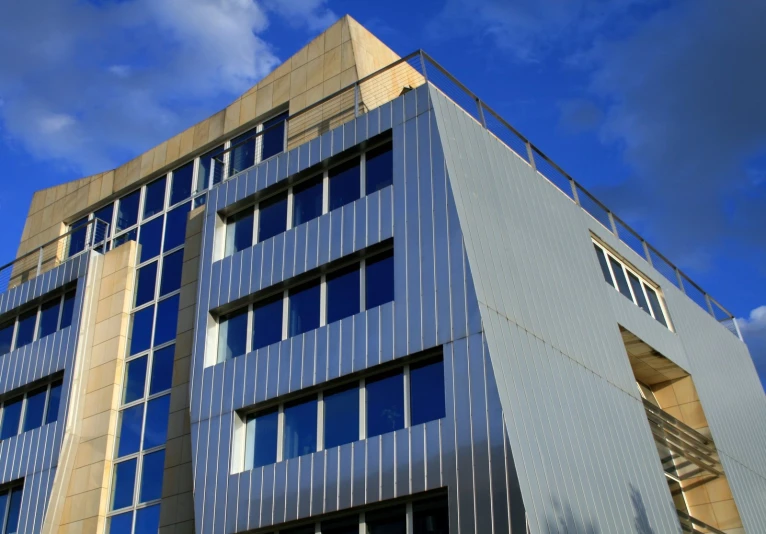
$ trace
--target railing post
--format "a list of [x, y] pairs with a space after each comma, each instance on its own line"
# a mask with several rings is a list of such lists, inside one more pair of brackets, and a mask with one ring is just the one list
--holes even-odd
[[619, 239], [619, 235], [614, 218], [613, 212], [610, 211], [612, 210], [607, 210], [607, 213], [612, 231], [615, 236]]
[[479, 119], [482, 125], [486, 130], [487, 126], [482, 106], [480, 99], [477, 96], [475, 99], [477, 106], [478, 113]]
[[734, 325], [737, 335], [742, 342], [744, 342], [744, 340], [740, 329], [737, 320], [734, 316], [731, 316], [731, 319]]
[[528, 160], [532, 169], [535, 171], [537, 171], [534, 154], [534, 151], [530, 142], [526, 141], [525, 143], [526, 145]]
[[359, 100], [360, 102], [359, 94], [360, 88], [358, 82], [354, 84], [354, 111], [355, 117], [359, 117]]
[[706, 303], [707, 304], [709, 313], [715, 318], [715, 315], [712, 304], [709, 294], [705, 293], [704, 295]]
[[686, 292], [685, 287], [683, 283], [682, 278], [680, 271], [677, 267], [673, 267], [677, 278], [679, 288], [681, 289], [684, 294], [686, 294]]
[[646, 259], [649, 264], [653, 266], [653, 263], [651, 258], [650, 251], [648, 245], [646, 241], [642, 239], [643, 240], [641, 240]]
[[577, 185], [573, 178], [568, 178], [569, 181], [572, 189], [573, 198], [576, 204], [576, 205], [581, 206], [581, 203], [579, 198], [579, 194], [577, 190]]
[[421, 68], [425, 83], [426, 84], [428, 84], [428, 79], [425, 54], [424, 54], [422, 48], [419, 52], [419, 55], [421, 63]]
[[34, 276], [39, 276], [41, 272], [43, 259], [44, 252], [44, 248], [41, 246], [39, 249], [38, 254], [38, 258], [36, 270], [36, 275]]

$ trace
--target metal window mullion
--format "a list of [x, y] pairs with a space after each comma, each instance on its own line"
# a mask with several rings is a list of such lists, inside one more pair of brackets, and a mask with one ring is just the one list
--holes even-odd
[[294, 200], [293, 186], [288, 187], [287, 200], [287, 212], [286, 231], [292, 229], [293, 227]]
[[604, 248], [600, 247], [605, 257], [607, 266], [611, 276], [614, 288], [619, 291], [619, 285], [616, 279], [612, 266], [612, 262], [610, 261], [611, 255], [607, 253], [607, 252]]
[[319, 391], [317, 397], [317, 451], [321, 451], [324, 450], [324, 417], [324, 391]]
[[326, 168], [323, 172], [322, 185], [323, 190], [322, 193], [322, 214], [325, 214], [329, 212], [329, 172]]
[[281, 462], [284, 456], [283, 452], [284, 444], [284, 404], [280, 404], [278, 410], [278, 418], [277, 441], [277, 453], [276, 458], [277, 462]]
[[255, 129], [256, 133], [255, 141], [254, 156], [254, 164], [257, 164], [264, 160], [262, 158], [263, 142], [263, 135], [259, 135], [263, 130], [263, 124], [259, 124]]
[[[652, 318], [656, 319], [655, 313], [654, 312], [653, 307], [647, 293], [646, 288], [646, 283], [643, 279], [639, 278], [642, 291], [644, 295], [645, 301], [647, 304]], [[659, 295], [657, 300], [659, 301]]]
[[365, 378], [361, 378], [359, 385], [359, 439], [362, 440], [366, 439], [367, 431], [366, 404], [367, 404], [366, 383]]
[[[631, 282], [630, 275], [632, 272], [623, 264], [618, 260], [623, 270], [623, 271], [631, 296], [633, 303], [638, 306], [638, 302], [633, 288], [633, 284]], [[640, 283], [640, 277], [639, 280]]]
[[18, 332], [20, 321], [20, 315], [16, 315], [14, 318], [14, 324], [12, 337], [11, 344], [11, 351], [15, 350], [18, 347], [16, 347]]
[[231, 153], [230, 149], [232, 145], [231, 140], [229, 140], [224, 143], [223, 166], [222, 171], [222, 178], [221, 183], [229, 178], [229, 174], [231, 167]]
[[256, 417], [251, 417], [246, 419], [245, 438], [245, 443], [244, 452], [245, 456], [243, 466], [244, 464], [244, 470], [249, 470], [253, 468], [253, 460], [255, 449], [255, 433]]
[[22, 410], [21, 408], [20, 416], [15, 435], [19, 435], [23, 428], [26, 415], [27, 407], [28, 396], [28, 392], [24, 392], [22, 399]]
[[414, 534], [414, 522], [413, 505], [411, 501], [406, 503], [406, 534]]
[[33, 333], [33, 337], [32, 342], [33, 342], [39, 339], [39, 332], [42, 310], [42, 304], [36, 308], [35, 323]]
[[[63, 292], [61, 296], [60, 297], [59, 310], [57, 320], [56, 331], [60, 330], [61, 328], [61, 322], [63, 315], [63, 310], [65, 299], [66, 292]], [[105, 250], [106, 252], [106, 247]]]
[[359, 515], [359, 534], [367, 534], [366, 521], [366, 519], [365, 512], [361, 512]]
[[253, 246], [258, 243], [258, 237], [260, 224], [260, 215], [259, 202], [253, 207], [253, 229], [252, 244]]
[[286, 288], [283, 292], [283, 309], [282, 340], [288, 339], [289, 329], [289, 293]]
[[360, 198], [366, 196], [366, 152], [362, 152], [360, 159]]
[[360, 312], [366, 311], [366, 257], [360, 261], [359, 267], [360, 289]]
[[319, 326], [322, 327], [327, 324], [327, 316], [328, 300], [327, 289], [326, 274], [322, 274], [320, 278], [320, 321]]
[[248, 309], [246, 331], [246, 349], [245, 353], [247, 354], [252, 351], [252, 340], [254, 328], [254, 306], [252, 303], [248, 305]]
[[410, 400], [410, 368], [409, 364], [405, 364], [403, 370], [403, 397], [404, 405], [404, 428], [409, 428], [411, 425]]
[[49, 382], [46, 387], [46, 393], [44, 405], [43, 407], [42, 422], [41, 426], [44, 425], [48, 414], [49, 404], [50, 398], [50, 394], [52, 382]]

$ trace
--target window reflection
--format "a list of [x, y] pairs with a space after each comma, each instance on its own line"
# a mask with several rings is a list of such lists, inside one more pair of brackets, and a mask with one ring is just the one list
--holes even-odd
[[404, 424], [404, 399], [403, 376], [401, 369], [386, 375], [368, 380], [366, 384], [367, 408], [367, 436], [372, 437], [403, 428]]
[[284, 406], [284, 440], [283, 459], [293, 458], [316, 451], [317, 423], [317, 399], [312, 399]]
[[262, 150], [261, 160], [265, 160], [284, 151], [285, 147], [285, 125], [289, 114], [287, 111], [268, 120], [263, 123]]
[[249, 434], [252, 445], [248, 448], [253, 451], [253, 468], [275, 463], [277, 455], [277, 440], [278, 412], [275, 410], [268, 412], [259, 414], [255, 417], [251, 417], [250, 422]]
[[356, 200], [360, 198], [361, 194], [360, 185], [360, 161], [358, 157], [329, 170], [329, 210], [331, 211]]
[[317, 281], [291, 290], [289, 294], [289, 335], [294, 336], [319, 327], [320, 319], [320, 283]]
[[287, 193], [278, 195], [259, 204], [258, 242], [261, 242], [279, 234], [285, 232], [287, 219]]

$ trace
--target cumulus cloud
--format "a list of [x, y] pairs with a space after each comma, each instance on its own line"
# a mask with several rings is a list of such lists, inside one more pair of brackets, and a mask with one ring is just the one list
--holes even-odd
[[757, 370], [762, 379], [762, 383], [766, 383], [766, 305], [762, 305], [752, 310], [747, 318], [739, 318], [737, 321], [743, 336], [749, 348]]

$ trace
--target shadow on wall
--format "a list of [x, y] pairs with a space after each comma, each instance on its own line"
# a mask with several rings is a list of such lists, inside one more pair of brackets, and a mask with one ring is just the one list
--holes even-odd
[[635, 525], [635, 532], [638, 534], [655, 534], [649, 523], [649, 521], [642, 497], [639, 491], [631, 484], [629, 484], [631, 501], [634, 509], [635, 515], [634, 523]]

